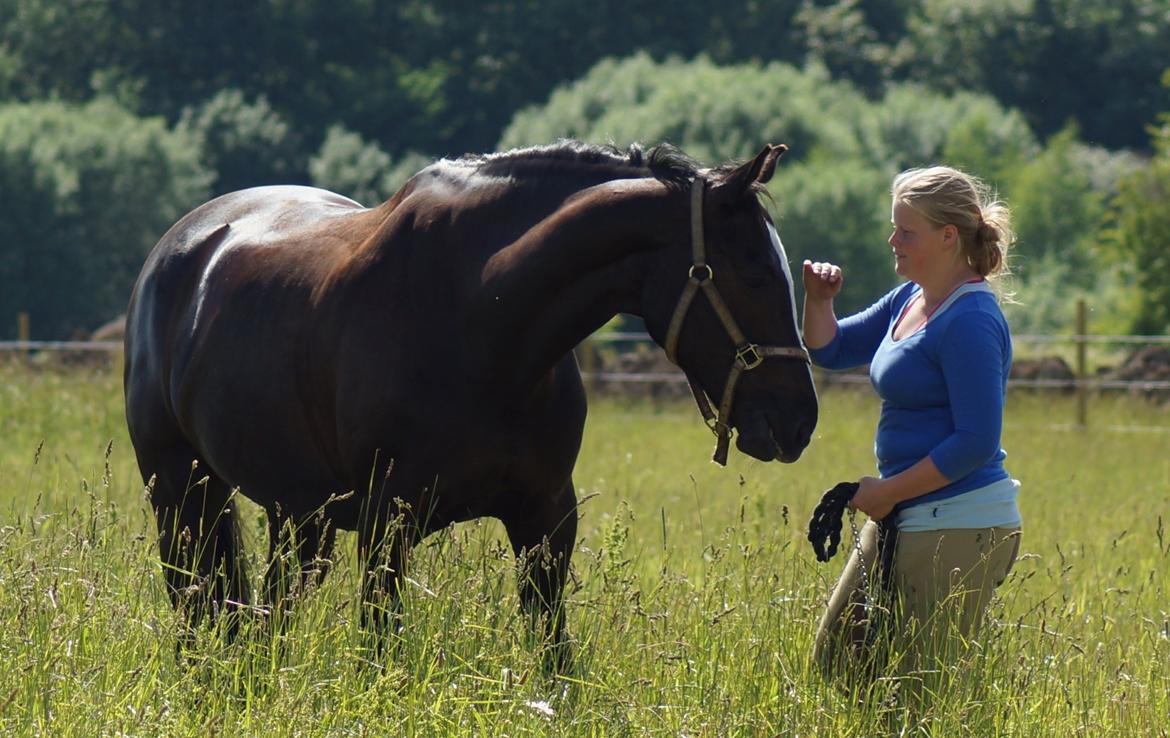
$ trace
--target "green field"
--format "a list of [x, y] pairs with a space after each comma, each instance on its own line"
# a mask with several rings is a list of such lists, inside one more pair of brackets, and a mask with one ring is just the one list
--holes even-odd
[[[340, 538], [335, 573], [300, 602], [284, 633], [251, 627], [234, 645], [205, 632], [187, 663], [176, 660], [176, 628], [154, 552], [153, 522], [126, 437], [117, 373], [0, 368], [0, 734], [20, 736], [645, 736], [1169, 736], [1170, 721], [1170, 410], [1135, 399], [1093, 399], [1090, 429], [1071, 428], [1072, 400], [1054, 395], [1011, 395], [1005, 437], [1009, 468], [1023, 483], [1024, 540], [1021, 559], [992, 609], [992, 620], [974, 660], [924, 714], [911, 718], [890, 701], [858, 700], [821, 681], [809, 656], [815, 625], [841, 562], [817, 565], [804, 538], [804, 524], [823, 488], [871, 472], [875, 401], [863, 390], [828, 391], [814, 443], [796, 465], [764, 465], [734, 454], [726, 470], [709, 463], [712, 439], [689, 404], [594, 402], [575, 479], [584, 503], [568, 611], [580, 667], [576, 676], [549, 683], [519, 624], [510, 550], [494, 520], [459, 526], [420, 545], [406, 586], [404, 639], [392, 655], [373, 663], [360, 635], [353, 536]], [[260, 510], [246, 507], [244, 521], [253, 555], [266, 546]]]

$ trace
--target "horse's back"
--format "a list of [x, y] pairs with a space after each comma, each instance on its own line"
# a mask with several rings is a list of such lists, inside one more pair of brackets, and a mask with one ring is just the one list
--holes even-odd
[[[242, 275], [254, 280], [293, 280], [307, 269], [328, 269], [330, 259], [343, 258], [343, 254], [329, 254], [325, 248], [314, 258], [304, 259], [304, 252], [328, 243], [325, 233], [338, 230], [339, 219], [367, 211], [355, 202], [334, 193], [308, 187], [280, 186], [248, 189], [218, 197], [187, 214], [162, 237], [148, 257], [132, 295], [127, 320], [128, 361], [141, 357], [143, 351], [170, 353], [168, 323], [206, 319], [218, 294], [238, 286]], [[199, 325], [186, 325], [187, 333], [198, 332]], [[331, 239], [336, 253], [339, 239]]]

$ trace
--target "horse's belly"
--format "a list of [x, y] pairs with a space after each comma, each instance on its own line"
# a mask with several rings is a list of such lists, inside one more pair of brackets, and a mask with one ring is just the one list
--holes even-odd
[[[220, 348], [195, 355], [175, 388], [175, 412], [181, 428], [215, 473], [250, 499], [265, 505], [281, 500], [295, 501], [299, 505], [318, 505], [339, 487], [316, 441], [319, 433], [310, 426], [297, 395], [293, 375], [284, 366], [280, 346], [257, 343], [248, 351]], [[222, 357], [236, 357], [230, 362]]]

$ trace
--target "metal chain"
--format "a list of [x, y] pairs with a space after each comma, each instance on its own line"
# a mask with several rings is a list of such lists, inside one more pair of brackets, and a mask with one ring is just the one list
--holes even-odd
[[861, 537], [855, 521], [856, 510], [850, 508], [848, 511], [848, 519], [853, 537], [854, 549], [857, 555], [860, 568], [861, 587], [861, 591], [863, 598], [863, 603], [867, 614], [869, 614], [871, 604], [868, 568], [862, 548], [861, 543]]

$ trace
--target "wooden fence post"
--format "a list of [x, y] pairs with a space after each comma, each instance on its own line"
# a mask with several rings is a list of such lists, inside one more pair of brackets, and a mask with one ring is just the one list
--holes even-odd
[[577, 353], [579, 366], [585, 376], [584, 383], [587, 393], [592, 394], [596, 392], [597, 380], [595, 375], [598, 370], [597, 366], [598, 342], [592, 336], [580, 342]]
[[1077, 424], [1081, 427], [1087, 426], [1087, 410], [1088, 390], [1087, 385], [1088, 377], [1086, 355], [1088, 326], [1087, 325], [1087, 303], [1082, 297], [1077, 303], [1076, 332], [1076, 375], [1077, 411]]
[[[30, 318], [28, 312], [22, 311], [17, 314], [17, 335], [18, 341], [26, 343], [30, 341]], [[26, 361], [30, 360], [32, 355], [31, 351], [27, 349], [22, 349], [17, 356], [23, 356]]]

